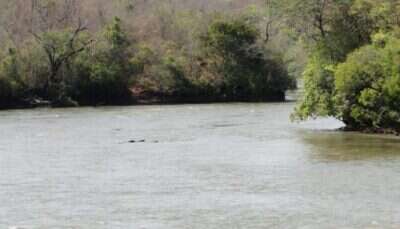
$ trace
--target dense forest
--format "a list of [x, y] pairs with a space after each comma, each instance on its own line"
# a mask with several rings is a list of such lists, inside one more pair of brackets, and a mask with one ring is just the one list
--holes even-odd
[[286, 90], [296, 88], [296, 80], [304, 83], [304, 95], [292, 117], [294, 121], [323, 116], [333, 116], [344, 122], [348, 129], [393, 132], [400, 133], [400, 0], [113, 0], [0, 0], [0, 108], [28, 107], [46, 104], [53, 106], [105, 105], [163, 102], [271, 101], [284, 101]]
[[295, 87], [294, 77], [288, 71], [281, 51], [270, 49], [261, 25], [266, 21], [265, 9], [257, 10], [256, 4], [265, 7], [265, 2], [249, 1], [199, 1], [101, 0], [28, 0], [0, 1], [2, 12], [1, 24], [0, 81], [0, 107], [47, 105], [58, 106], [91, 105], [105, 105], [162, 102], [271, 101], [284, 101], [286, 89]]

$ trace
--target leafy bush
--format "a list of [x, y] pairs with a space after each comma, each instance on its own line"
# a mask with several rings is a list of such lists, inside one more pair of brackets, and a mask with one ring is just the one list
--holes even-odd
[[283, 63], [279, 61], [279, 58], [273, 57], [270, 58], [265, 55], [265, 50], [258, 42], [260, 37], [257, 29], [242, 19], [227, 21], [217, 20], [210, 25], [206, 34], [202, 39], [203, 47], [205, 54], [205, 60], [213, 73], [222, 77], [222, 93], [228, 97], [245, 99], [249, 98], [254, 99], [284, 99], [284, 95], [285, 91], [294, 85], [293, 81], [289, 76], [285, 68]]
[[319, 53], [315, 53], [310, 59], [303, 74], [304, 84], [304, 95], [300, 105], [296, 108], [295, 113], [292, 117], [292, 119], [297, 119], [304, 120], [309, 117], [326, 116], [330, 116], [335, 115], [335, 111], [333, 99], [334, 93], [334, 71], [333, 66], [327, 63], [328, 61], [324, 60]]
[[15, 49], [9, 48], [8, 52], [4, 55], [3, 53], [0, 63], [0, 108], [2, 107], [13, 106], [23, 96], [26, 89], [26, 85], [25, 85], [22, 77], [24, 64], [20, 59], [17, 54]]
[[343, 121], [349, 129], [369, 129], [376, 130], [385, 129], [400, 132], [400, 43], [400, 39], [390, 34], [377, 34], [372, 37], [373, 43], [365, 46], [349, 54], [345, 62], [341, 63], [336, 66], [328, 65], [322, 62], [320, 58], [314, 58], [309, 64], [304, 74], [305, 80], [305, 95], [303, 100], [295, 112], [295, 117], [302, 119], [309, 117], [324, 116], [333, 116]]
[[74, 59], [71, 65], [75, 76], [70, 88], [69, 92], [74, 99], [83, 104], [97, 105], [98, 104], [116, 104], [129, 103], [131, 98], [131, 94], [129, 90], [129, 80], [133, 73], [133, 67], [129, 60], [131, 56], [130, 50], [130, 43], [128, 38], [122, 27], [120, 19], [115, 18], [113, 22], [105, 27], [104, 31], [98, 36], [98, 40], [95, 46], [87, 50]]
[[165, 49], [168, 51], [163, 50], [163, 54], [158, 51], [153, 50], [146, 46], [140, 47], [139, 51], [131, 61], [135, 67], [134, 67], [137, 74], [134, 87], [142, 89], [144, 94], [157, 95], [164, 97], [181, 97], [181, 98], [194, 96], [196, 89], [196, 87], [186, 71], [185, 66], [187, 64], [187, 57], [183, 56], [171, 43], [170, 46], [173, 46]]
[[383, 40], [382, 39], [376, 40], [374, 44], [366, 46], [351, 54], [345, 62], [339, 65], [335, 73], [335, 85], [337, 90], [336, 103], [339, 110], [338, 114], [348, 126], [355, 128], [373, 128], [377, 129], [382, 128], [400, 130], [400, 109], [399, 105], [400, 97], [399, 91], [400, 83], [400, 68], [399, 64], [400, 56], [400, 40], [390, 36]]

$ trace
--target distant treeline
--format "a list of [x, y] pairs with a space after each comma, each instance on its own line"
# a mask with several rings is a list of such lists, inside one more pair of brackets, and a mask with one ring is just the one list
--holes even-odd
[[[245, 0], [235, 4], [215, 4], [215, 9], [205, 8], [205, 5], [183, 3], [179, 6], [179, 1], [107, 1], [48, 1], [42, 0], [18, 1], [1, 1], [4, 13], [0, 52], [0, 108], [22, 107], [42, 105], [63, 106], [128, 104], [148, 102], [202, 102], [225, 101], [284, 101], [285, 91], [296, 86], [294, 78], [287, 68], [287, 59], [279, 51], [269, 48], [265, 28], [265, 12], [249, 5]], [[156, 18], [142, 19], [146, 12], [157, 14]], [[96, 18], [90, 10], [95, 4], [97, 7]], [[12, 15], [20, 15], [15, 22], [10, 22]], [[26, 25], [19, 24], [25, 19]], [[136, 20], [142, 22], [139, 26]]]

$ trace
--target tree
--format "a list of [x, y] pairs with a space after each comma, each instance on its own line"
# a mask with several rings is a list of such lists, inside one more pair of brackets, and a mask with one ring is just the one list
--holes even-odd
[[130, 78], [132, 77], [134, 69], [131, 60], [133, 54], [130, 48], [131, 44], [120, 20], [117, 17], [103, 29], [97, 37], [96, 43], [91, 47], [96, 51], [93, 53], [84, 52], [76, 57], [73, 62], [74, 74], [76, 77], [73, 83], [73, 88], [76, 88], [71, 93], [75, 99], [84, 104], [89, 104], [93, 105], [102, 104], [118, 104], [129, 103], [131, 99], [131, 94], [129, 90], [130, 84]]
[[59, 77], [59, 72], [61, 68], [75, 56], [89, 47], [95, 40], [89, 38], [83, 39], [82, 33], [87, 30], [87, 27], [82, 24], [80, 19], [77, 26], [74, 30], [55, 31], [57, 32], [52, 31], [39, 34], [33, 33], [33, 34], [37, 41], [43, 49], [46, 54], [48, 63], [49, 73], [43, 89], [47, 96], [53, 97], [54, 95], [58, 100], [58, 97], [63, 95], [63, 92], [57, 91], [60, 89], [58, 88], [54, 91], [50, 91], [56, 87], [60, 86], [63, 79]]
[[353, 0], [351, 1], [328, 1], [324, 13], [324, 34], [319, 28], [319, 39], [309, 44], [310, 54], [310, 60], [304, 73], [305, 89], [304, 96], [296, 110], [294, 117], [301, 119], [306, 119], [310, 117], [327, 116], [333, 116], [344, 122], [349, 129], [367, 129], [378, 130], [382, 128], [399, 130], [398, 108], [392, 104], [397, 104], [398, 67], [395, 60], [397, 55], [395, 51], [399, 46], [396, 33], [398, 29], [398, 12], [399, 2], [390, 0]]
[[262, 47], [257, 44], [259, 38], [259, 33], [254, 26], [247, 24], [245, 20], [238, 19], [230, 21], [222, 21], [218, 20], [211, 24], [206, 35], [202, 38], [207, 60], [209, 59], [210, 64], [223, 79], [223, 91], [229, 97], [246, 99], [250, 98], [263, 99], [275, 99], [280, 100], [284, 99], [285, 91], [293, 86], [292, 80], [288, 75], [283, 63], [275, 58], [271, 58], [266, 56]]
[[400, 58], [400, 39], [396, 38], [391, 35], [383, 35], [383, 38], [375, 39], [373, 45], [368, 45], [350, 54], [345, 62], [338, 65], [335, 74], [335, 88], [336, 92], [335, 99], [335, 104], [338, 109], [337, 116], [346, 123], [348, 128], [357, 129], [373, 129], [377, 130], [381, 128], [388, 129], [393, 129], [398, 133], [400, 130], [400, 111], [399, 106], [400, 68], [398, 62]]

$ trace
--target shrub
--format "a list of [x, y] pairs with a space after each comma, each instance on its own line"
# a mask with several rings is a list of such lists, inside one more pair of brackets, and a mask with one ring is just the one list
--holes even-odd
[[360, 129], [372, 128], [377, 129], [382, 128], [400, 130], [400, 109], [399, 105], [400, 97], [400, 69], [399, 65], [400, 57], [400, 40], [393, 37], [388, 37], [383, 43], [383, 39], [377, 39], [375, 43], [362, 48], [349, 55], [345, 63], [339, 64], [335, 73], [335, 84], [337, 92], [336, 99], [336, 104], [339, 109], [339, 117], [350, 127]]
[[289, 76], [282, 62], [278, 61], [276, 57], [268, 58], [265, 54], [265, 49], [257, 43], [259, 39], [259, 34], [256, 28], [248, 24], [243, 18], [238, 20], [226, 21], [217, 20], [210, 25], [206, 34], [202, 38], [202, 42], [205, 55], [205, 59], [210, 70], [216, 74], [221, 76], [223, 84], [221, 91], [228, 97], [243, 99], [284, 99], [284, 94], [286, 90], [293, 86], [293, 81]]
[[373, 43], [369, 45], [364, 46], [348, 55], [345, 61], [335, 66], [324, 63], [323, 58], [316, 56], [310, 61], [304, 73], [305, 89], [305, 96], [293, 115], [294, 118], [305, 119], [309, 117], [326, 116], [333, 116], [343, 121], [349, 129], [370, 129], [374, 130], [385, 129], [400, 132], [400, 40], [392, 34], [387, 34], [379, 33], [372, 37]]
[[98, 36], [98, 40], [95, 46], [81, 53], [75, 58], [71, 64], [72, 70], [72, 74], [75, 76], [69, 90], [69, 94], [80, 103], [93, 105], [102, 104], [118, 104], [129, 103], [131, 99], [131, 94], [129, 90], [129, 82], [133, 72], [133, 67], [129, 60], [131, 58], [130, 43], [122, 27], [121, 22], [117, 17], [113, 22], [106, 26], [103, 32]]
[[21, 68], [23, 63], [20, 60], [17, 54], [15, 49], [9, 48], [8, 52], [4, 55], [3, 53], [2, 58], [0, 64], [0, 109], [8, 106], [12, 106], [24, 95], [25, 86], [23, 83], [21, 75], [22, 75]]
[[316, 52], [310, 59], [303, 74], [304, 84], [304, 95], [299, 106], [295, 110], [294, 116], [292, 114], [292, 119], [306, 120], [309, 116], [314, 118], [320, 116], [336, 116], [335, 106], [334, 108], [333, 98], [335, 90], [334, 86], [334, 67], [325, 60]]

